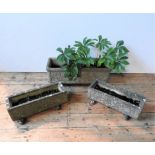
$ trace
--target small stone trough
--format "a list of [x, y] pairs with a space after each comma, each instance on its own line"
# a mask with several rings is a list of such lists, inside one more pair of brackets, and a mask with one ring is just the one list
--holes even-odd
[[13, 121], [17, 121], [21, 124], [23, 124], [26, 122], [26, 118], [35, 114], [46, 110], [50, 108], [54, 108], [58, 109], [61, 108], [61, 105], [66, 102], [68, 101], [68, 92], [65, 91], [63, 85], [60, 83], [54, 83], [56, 84], [52, 84], [48, 85], [35, 89], [30, 90], [25, 92], [14, 95], [8, 97], [7, 102], [7, 109]]
[[110, 84], [108, 84], [102, 81], [96, 80], [89, 86], [88, 91], [88, 97], [89, 97], [91, 101], [90, 103], [91, 105], [95, 104], [96, 101], [101, 103], [118, 111], [123, 113], [124, 114], [126, 119], [134, 118], [137, 119], [143, 109], [144, 104], [146, 100], [145, 97], [136, 93], [134, 93], [122, 88], [118, 88]]

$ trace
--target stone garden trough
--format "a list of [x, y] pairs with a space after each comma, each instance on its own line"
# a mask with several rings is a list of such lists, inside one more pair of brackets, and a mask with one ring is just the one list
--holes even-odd
[[7, 102], [7, 109], [13, 121], [17, 121], [22, 124], [26, 121], [26, 118], [35, 114], [46, 110], [52, 108], [60, 108], [62, 104], [68, 101], [68, 92], [65, 91], [63, 85], [60, 83], [56, 83], [48, 85], [42, 87], [30, 90], [17, 94], [13, 95], [8, 97]]
[[59, 63], [57, 62], [55, 58], [49, 58], [47, 64], [46, 69], [48, 73], [49, 77], [49, 82], [58, 82], [58, 81], [62, 82], [66, 84], [88, 85], [97, 78], [98, 79], [106, 81], [108, 78], [110, 73], [110, 69], [104, 68], [97, 68], [93, 67], [87, 68], [85, 67], [80, 69], [80, 72], [76, 80], [71, 81], [64, 77], [64, 71], [61, 67]]
[[91, 102], [91, 104], [94, 104], [96, 101], [101, 103], [118, 111], [123, 113], [125, 115], [126, 119], [133, 118], [137, 119], [142, 111], [146, 100], [144, 96], [138, 94], [133, 92], [131, 92], [125, 89], [116, 87], [116, 86], [103, 82], [105, 81], [96, 80], [89, 86], [88, 91], [88, 97], [90, 98]]

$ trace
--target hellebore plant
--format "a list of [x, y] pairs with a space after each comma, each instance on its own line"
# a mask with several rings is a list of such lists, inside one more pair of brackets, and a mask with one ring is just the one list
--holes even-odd
[[[105, 67], [110, 69], [115, 73], [121, 73], [126, 70], [125, 69], [128, 64], [129, 64], [128, 59], [128, 55], [127, 57], [129, 50], [124, 46], [124, 42], [123, 40], [117, 41], [116, 45], [112, 46], [111, 42], [106, 38], [103, 38], [100, 34], [97, 39], [90, 39], [86, 37], [84, 38], [82, 42], [78, 41], [75, 41], [75, 43], [72, 48], [70, 45], [63, 50], [62, 48], [57, 48], [57, 49], [60, 53], [57, 58], [57, 60], [61, 65], [61, 66], [64, 70], [64, 76], [68, 78], [70, 80], [75, 80], [78, 76], [82, 67], [100, 67], [104, 68]], [[90, 54], [90, 53], [93, 48], [97, 57], [93, 58]]]

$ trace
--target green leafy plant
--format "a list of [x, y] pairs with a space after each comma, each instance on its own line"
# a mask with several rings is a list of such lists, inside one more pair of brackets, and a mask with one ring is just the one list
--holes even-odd
[[79, 71], [77, 62], [78, 58], [78, 56], [76, 52], [72, 47], [69, 46], [63, 50], [62, 48], [57, 48], [57, 52], [58, 50], [61, 54], [57, 57], [57, 61], [61, 64], [64, 70], [64, 75], [66, 78], [67, 76], [69, 80], [73, 80], [76, 79]]
[[130, 63], [126, 60], [128, 59], [128, 55], [127, 57], [129, 51], [124, 45], [124, 41], [121, 40], [116, 43], [116, 47], [114, 47], [108, 48], [107, 52], [98, 60], [98, 67], [102, 65], [103, 64], [108, 68], [112, 70], [112, 72], [117, 73], [123, 73], [121, 72], [125, 71], [126, 65], [127, 65]]
[[110, 40], [109, 42], [107, 38], [104, 38], [100, 35], [99, 34], [98, 39], [94, 39], [96, 42], [95, 46], [99, 51], [98, 58], [99, 56], [99, 58], [103, 56], [101, 55], [104, 55], [107, 49], [110, 47], [111, 43]]
[[[85, 37], [82, 42], [78, 41], [75, 41], [75, 43], [73, 47], [69, 46], [63, 50], [62, 48], [57, 48], [57, 49], [60, 53], [57, 58], [57, 61], [62, 64], [62, 68], [64, 69], [64, 76], [68, 78], [70, 80], [74, 80], [77, 78], [81, 68], [84, 67], [105, 67], [110, 69], [115, 73], [121, 73], [126, 70], [125, 69], [128, 64], [129, 66], [128, 58], [128, 54], [129, 50], [124, 46], [124, 42], [123, 40], [117, 41], [116, 45], [113, 47], [110, 41], [106, 38], [103, 38], [100, 34], [97, 39], [92, 39]], [[92, 48], [95, 48], [98, 52], [96, 58], [91, 57], [90, 52]]]
[[129, 65], [129, 62], [127, 61], [128, 57], [128, 55], [127, 57], [129, 51], [124, 45], [124, 41], [120, 40], [122, 41], [118, 41], [116, 44], [116, 46], [114, 49], [115, 56], [114, 59], [114, 64], [112, 68], [112, 71], [116, 73], [120, 73], [124, 71], [125, 71], [126, 65]]
[[94, 44], [94, 40], [90, 39], [89, 40], [86, 36], [83, 40], [83, 42], [75, 41], [74, 47], [76, 48], [78, 56], [79, 60], [78, 58], [78, 63], [84, 66], [91, 67], [89, 66], [94, 64], [94, 60], [90, 55], [90, 47], [94, 46], [95, 42]]

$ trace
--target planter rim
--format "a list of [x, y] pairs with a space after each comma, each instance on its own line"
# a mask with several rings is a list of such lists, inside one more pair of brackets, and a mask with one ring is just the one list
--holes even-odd
[[[48, 57], [48, 60], [46, 68], [47, 71], [56, 71], [60, 72], [61, 71], [65, 71], [60, 67], [52, 67], [54, 68], [50, 67], [50, 65], [52, 61], [52, 60], [56, 60], [56, 58], [54, 58], [50, 57], [49, 59]], [[90, 67], [91, 68], [87, 67], [83, 67], [85, 68], [81, 68], [81, 71], [95, 71], [93, 70], [98, 71], [104, 71], [102, 70], [107, 71], [109, 71], [107, 72], [111, 71], [111, 70], [105, 67], [104, 68]]]
[[63, 93], [64, 92], [59, 92], [57, 93], [51, 94], [47, 96], [41, 97], [27, 102], [14, 106], [9, 106], [9, 109], [14, 109], [18, 107], [20, 107], [24, 105], [30, 104], [36, 101], [40, 101], [52, 96], [56, 96]]
[[[92, 87], [98, 83], [104, 84], [107, 88], [109, 88], [114, 89], [114, 90], [119, 92], [123, 92], [124, 93], [120, 95], [124, 95], [130, 98], [140, 100], [142, 102], [146, 102], [146, 97], [145, 97], [142, 95], [138, 93], [138, 95], [136, 92], [132, 92], [127, 90], [123, 88], [118, 88], [117, 86], [117, 88], [111, 85], [110, 85], [107, 83], [103, 81], [97, 79], [95, 80], [94, 80], [88, 88], [88, 89], [92, 89], [97, 92], [101, 90], [97, 90]], [[136, 96], [132, 97], [129, 95], [129, 93], [134, 94], [136, 94]]]

